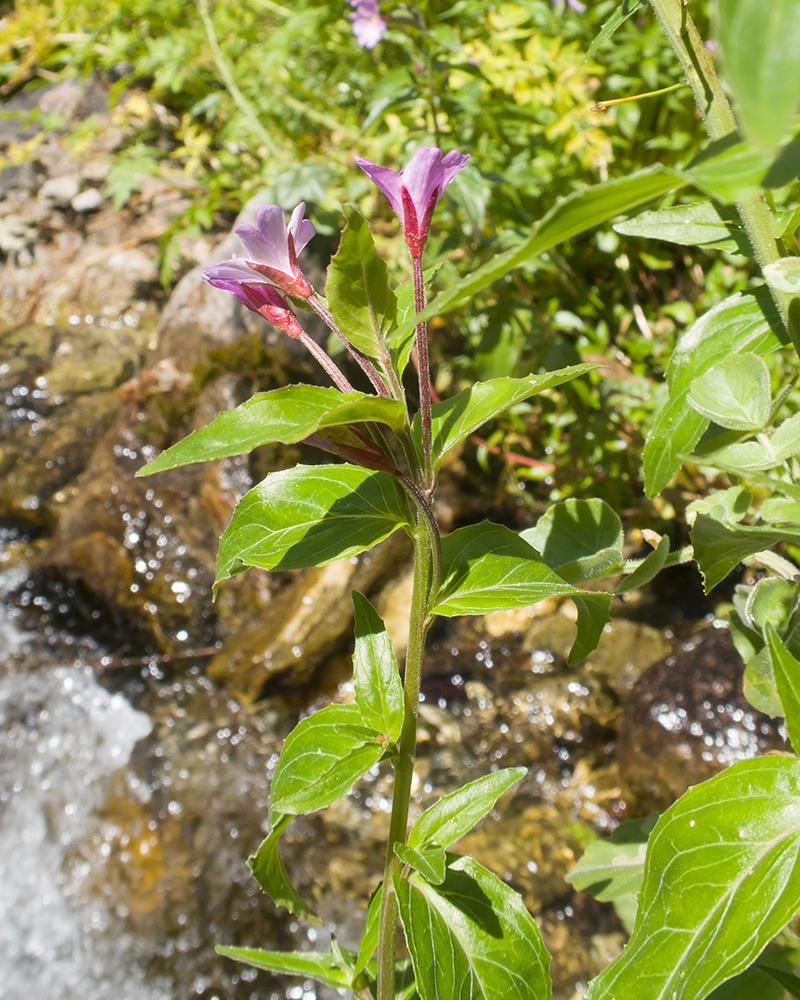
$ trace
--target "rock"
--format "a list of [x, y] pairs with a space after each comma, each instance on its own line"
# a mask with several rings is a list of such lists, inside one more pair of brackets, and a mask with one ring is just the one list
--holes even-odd
[[99, 189], [95, 188], [88, 188], [74, 196], [70, 203], [73, 210], [80, 214], [87, 214], [98, 210], [103, 204], [105, 197]]
[[38, 195], [39, 201], [48, 207], [64, 209], [69, 207], [72, 200], [78, 194], [80, 185], [77, 177], [68, 175], [48, 179], [41, 187]]
[[12, 164], [3, 168], [0, 172], [0, 200], [5, 199], [11, 191], [22, 192], [29, 196], [38, 186], [36, 167], [31, 160], [18, 164]]
[[29, 222], [16, 215], [9, 215], [4, 218], [0, 218], [0, 251], [6, 254], [15, 254], [32, 244], [35, 237], [36, 227]]
[[738, 760], [747, 759], [783, 746], [777, 723], [753, 709], [742, 694], [742, 665], [727, 629], [705, 628], [673, 655], [650, 666], [635, 683], [622, 711], [617, 748], [620, 771], [633, 816], [665, 809], [689, 787], [707, 779]]

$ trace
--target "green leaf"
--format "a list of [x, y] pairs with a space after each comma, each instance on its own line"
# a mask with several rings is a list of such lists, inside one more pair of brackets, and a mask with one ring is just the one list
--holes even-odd
[[[432, 405], [432, 438], [434, 462], [437, 469], [449, 451], [476, 431], [483, 425], [513, 405], [535, 394], [562, 384], [598, 367], [596, 365], [581, 364], [555, 371], [522, 378], [503, 377], [476, 384], [448, 399]], [[413, 429], [417, 440], [421, 443], [421, 425], [418, 413], [414, 420]]]
[[761, 357], [751, 353], [729, 355], [693, 380], [689, 389], [688, 400], [692, 407], [722, 427], [735, 430], [762, 430], [768, 420], [771, 404], [771, 391], [769, 371]]
[[606, 625], [610, 619], [611, 594], [577, 591], [570, 596], [577, 609], [577, 635], [567, 658], [567, 664], [573, 667], [596, 649]]
[[717, 35], [721, 48], [725, 74], [734, 92], [740, 120], [747, 134], [760, 146], [773, 149], [780, 142], [796, 111], [800, 100], [800, 62], [797, 57], [800, 46], [800, 3], [796, 0], [770, 0], [766, 4], [761, 0], [717, 0]]
[[615, 589], [615, 594], [620, 595], [627, 593], [632, 590], [643, 586], [649, 582], [661, 571], [669, 554], [670, 544], [668, 536], [663, 536], [655, 549], [648, 554], [639, 566], [629, 575], [623, 578]]
[[755, 709], [774, 718], [783, 715], [783, 707], [778, 692], [769, 649], [765, 644], [758, 652], [753, 654], [747, 661], [743, 677], [743, 692], [745, 697]]
[[262, 890], [273, 898], [276, 904], [286, 908], [298, 917], [321, 924], [322, 922], [313, 909], [305, 903], [289, 880], [278, 852], [278, 841], [293, 817], [288, 815], [274, 817], [268, 834], [257, 850], [248, 860], [248, 865]]
[[361, 973], [370, 961], [378, 945], [379, 935], [380, 913], [383, 884], [382, 881], [372, 894], [368, 905], [365, 923], [354, 968], [354, 975]]
[[782, 459], [777, 456], [767, 441], [746, 441], [733, 444], [714, 452], [703, 459], [704, 462], [717, 468], [745, 475], [751, 473], [766, 470], [781, 464]]
[[759, 515], [763, 521], [769, 523], [800, 522], [800, 500], [792, 499], [780, 496], [772, 496], [763, 502], [759, 510]]
[[355, 696], [364, 724], [371, 727], [384, 735], [393, 743], [398, 739], [402, 728], [404, 712], [403, 695], [397, 663], [391, 641], [380, 618], [368, 600], [356, 590], [352, 594], [355, 607], [355, 648], [353, 657]]
[[661, 817], [650, 837], [635, 929], [623, 953], [588, 986], [587, 1000], [658, 1000], [702, 1000], [718, 985], [749, 966], [770, 940], [793, 917], [800, 904], [800, 760], [773, 756], [736, 763], [720, 774], [688, 791]]
[[623, 532], [620, 519], [610, 506], [600, 499], [570, 499], [550, 506], [533, 528], [521, 532], [520, 536], [531, 544], [539, 553], [548, 566], [569, 582], [575, 584], [602, 576], [617, 569], [622, 559]]
[[347, 207], [345, 211], [346, 223], [339, 249], [329, 265], [326, 292], [330, 311], [340, 329], [360, 351], [373, 358], [384, 359], [387, 348], [386, 336], [395, 321], [396, 299], [389, 286], [385, 262], [377, 253], [367, 222], [356, 210]]
[[447, 616], [470, 614], [483, 614], [529, 605], [551, 596], [573, 595], [575, 589], [547, 566], [533, 547], [517, 534], [503, 526], [485, 522], [457, 529], [442, 540], [442, 583], [433, 608], [434, 613]]
[[622, 896], [638, 893], [642, 883], [648, 838], [658, 819], [657, 815], [622, 823], [609, 837], [597, 839], [589, 845], [580, 860], [565, 877], [578, 891], [589, 893], [600, 901], [612, 901]]
[[795, 587], [785, 579], [768, 577], [760, 580], [753, 586], [745, 605], [743, 617], [746, 624], [766, 638], [766, 629], [769, 624], [783, 632], [797, 601]]
[[800, 162], [800, 146], [796, 140], [788, 143], [775, 158], [771, 151], [767, 152], [754, 148], [750, 143], [739, 141], [737, 135], [733, 134], [709, 144], [682, 173], [710, 196], [726, 204], [730, 204], [769, 189], [781, 187], [791, 182], [797, 175]]
[[785, 994], [777, 982], [771, 979], [766, 970], [758, 965], [753, 965], [743, 972], [726, 981], [709, 995], [709, 1000], [785, 1000]]
[[752, 253], [749, 241], [737, 214], [733, 209], [720, 208], [708, 200], [642, 213], [634, 218], [612, 226], [614, 230], [623, 235], [657, 239], [681, 245], [710, 247], [748, 255]]
[[706, 594], [719, 583], [746, 557], [767, 549], [781, 541], [800, 544], [800, 529], [725, 524], [705, 514], [699, 514], [691, 530], [691, 535], [695, 558], [703, 576]]
[[354, 392], [345, 394], [336, 389], [306, 385], [293, 385], [281, 389], [258, 394], [234, 409], [223, 412], [207, 426], [193, 432], [138, 471], [136, 476], [143, 476], [184, 465], [247, 453], [268, 442], [297, 443], [318, 430], [334, 426], [359, 422], [382, 422], [396, 430], [403, 429], [404, 406], [397, 400]]
[[800, 1000], [800, 978], [790, 972], [780, 969], [773, 968], [767, 965], [758, 965], [760, 971], [767, 974], [788, 992], [795, 1000]]
[[591, 44], [584, 58], [584, 62], [588, 61], [597, 49], [606, 42], [631, 15], [646, 5], [647, 0], [624, 0], [603, 24], [600, 31]]
[[536, 923], [525, 908], [520, 896], [471, 858], [460, 858], [449, 867], [443, 885], [433, 886], [416, 873], [408, 879], [394, 879], [400, 915], [413, 965], [421, 1000], [534, 1000], [550, 1000], [549, 960]]
[[782, 462], [800, 452], [800, 413], [783, 421], [777, 428], [772, 435], [769, 442], [772, 449]]
[[349, 989], [351, 985], [351, 975], [339, 966], [337, 957], [328, 953], [308, 952], [288, 952], [268, 951], [263, 949], [228, 946], [217, 946], [215, 950], [219, 954], [274, 973], [300, 976], [311, 978], [334, 988]]
[[762, 272], [765, 279], [771, 286], [786, 293], [796, 295], [800, 295], [800, 257], [785, 257], [764, 266]]
[[[452, 283], [420, 313], [420, 320], [426, 321], [455, 309], [468, 302], [479, 292], [521, 265], [525, 264], [563, 241], [594, 227], [605, 221], [684, 185], [686, 179], [657, 165], [624, 177], [594, 185], [587, 191], [571, 194], [557, 201], [547, 214], [535, 225], [531, 236], [523, 242], [498, 255], [490, 262], [458, 281]], [[413, 322], [413, 318], [398, 328], [397, 336], [405, 332]]]
[[292, 569], [324, 565], [337, 559], [352, 556], [376, 544], [406, 522], [406, 509], [403, 497], [394, 479], [386, 473], [370, 471], [353, 465], [302, 466], [271, 474], [241, 499], [221, 539], [217, 561], [217, 583], [250, 566], [272, 569]]
[[[395, 293], [397, 299], [396, 326], [388, 335], [390, 351], [397, 372], [402, 376], [409, 360], [415, 337], [414, 319], [416, 315], [414, 283], [412, 278], [397, 286]], [[423, 279], [426, 289], [431, 288], [441, 267], [440, 263], [423, 271]]]
[[300, 722], [286, 738], [272, 782], [270, 800], [270, 815], [294, 815], [327, 807], [348, 792], [354, 783], [381, 759], [386, 748], [386, 740], [382, 734], [364, 726], [358, 706], [334, 704], [318, 711]]
[[397, 856], [401, 862], [420, 874], [431, 884], [438, 885], [444, 881], [446, 876], [446, 857], [444, 848], [437, 845], [429, 844], [419, 850], [400, 844], [396, 844], [394, 849]]
[[413, 849], [434, 845], [446, 848], [468, 833], [493, 807], [501, 795], [525, 776], [527, 768], [517, 767], [497, 771], [472, 781], [456, 791], [445, 795], [423, 812], [414, 824], [407, 838], [407, 846]]
[[746, 516], [752, 503], [753, 497], [744, 487], [736, 486], [723, 490], [714, 492], [706, 497], [691, 502], [686, 509], [687, 522], [691, 527], [698, 514], [706, 514], [726, 523], [738, 523]]
[[796, 752], [800, 749], [800, 663], [787, 649], [772, 626], [767, 625], [766, 634], [776, 684], [786, 722], [786, 727], [792, 746]]
[[752, 293], [734, 295], [707, 312], [682, 336], [667, 367], [666, 374], [669, 391], [669, 399], [658, 415], [648, 435], [644, 453], [644, 466], [648, 497], [655, 496], [663, 490], [680, 466], [685, 456], [690, 454], [708, 425], [708, 419], [690, 407], [687, 397], [693, 380], [729, 355], [747, 352], [764, 355], [786, 343], [786, 335], [767, 289], [760, 289]]

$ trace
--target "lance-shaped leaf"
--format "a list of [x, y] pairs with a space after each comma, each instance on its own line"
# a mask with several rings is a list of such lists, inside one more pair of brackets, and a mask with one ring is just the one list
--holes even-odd
[[[676, 172], [670, 172], [660, 166], [633, 173], [626, 177], [594, 185], [587, 191], [569, 195], [557, 201], [551, 209], [533, 228], [532, 235], [522, 243], [511, 248], [459, 281], [453, 282], [420, 313], [420, 319], [426, 321], [457, 308], [469, 301], [478, 293], [516, 268], [526, 263], [565, 240], [591, 229], [605, 221], [684, 185], [687, 181]], [[398, 328], [397, 337], [401, 335], [415, 323], [413, 318]]]
[[365, 724], [383, 734], [392, 742], [397, 741], [402, 728], [404, 712], [403, 695], [397, 663], [391, 641], [380, 618], [368, 600], [360, 593], [353, 591], [353, 599], [355, 607], [355, 648], [353, 658], [353, 677], [357, 704]]
[[608, 837], [598, 838], [589, 845], [578, 863], [571, 869], [565, 878], [579, 891], [589, 893], [600, 901], [611, 901], [623, 896], [637, 893], [642, 883], [648, 838], [659, 816], [650, 816], [643, 819], [632, 820], [622, 824]]
[[449, 866], [444, 884], [433, 886], [416, 873], [408, 879], [395, 879], [400, 915], [413, 965], [421, 1000], [534, 1000], [550, 1000], [549, 958], [534, 920], [525, 908], [520, 896], [471, 858], [460, 858]]
[[278, 852], [278, 841], [293, 817], [287, 815], [274, 817], [268, 834], [257, 850], [248, 860], [248, 865], [262, 890], [273, 898], [276, 904], [284, 907], [299, 917], [313, 922], [322, 923], [313, 909], [305, 902], [291, 883], [286, 872]]
[[710, 143], [681, 173], [704, 191], [719, 201], [730, 204], [762, 190], [777, 188], [791, 182], [797, 175], [800, 162], [800, 145], [796, 140], [787, 144], [776, 157], [772, 150], [765, 150], [754, 147], [750, 142], [739, 141], [736, 133]]
[[268, 442], [297, 443], [317, 431], [330, 427], [360, 422], [381, 422], [397, 430], [402, 429], [404, 417], [403, 404], [396, 400], [356, 392], [342, 393], [338, 389], [306, 385], [293, 385], [276, 390], [257, 394], [233, 410], [224, 411], [208, 425], [193, 432], [138, 471], [136, 475], [147, 475], [196, 462], [207, 461], [250, 452], [255, 448]]
[[746, 557], [769, 548], [782, 540], [800, 545], [800, 529], [726, 524], [705, 514], [698, 514], [691, 531], [694, 555], [704, 579], [706, 593], [719, 583]]
[[584, 58], [584, 62], [588, 60], [600, 46], [604, 44], [631, 15], [646, 5], [647, 0], [624, 0], [603, 24], [600, 31], [591, 44]]
[[787, 730], [793, 749], [797, 752], [800, 747], [800, 663], [788, 650], [772, 626], [768, 624], [766, 631], [768, 646], [778, 693], [785, 717]]
[[734, 209], [718, 207], [708, 200], [643, 213], [625, 222], [614, 225], [612, 229], [623, 235], [657, 239], [681, 245], [710, 247], [743, 254], [751, 254], [751, 249], [749, 241], [737, 213]]
[[652, 580], [662, 569], [669, 554], [670, 544], [668, 536], [663, 536], [654, 550], [649, 553], [630, 575], [623, 578], [615, 589], [615, 594], [620, 595], [627, 593], [632, 590], [643, 586]]
[[759, 970], [769, 976], [796, 1000], [800, 1000], [800, 978], [790, 971], [774, 968], [767, 965], [759, 965]]
[[484, 522], [458, 529], [442, 539], [442, 583], [433, 611], [439, 615], [484, 614], [533, 604], [547, 597], [573, 595], [574, 588], [550, 568], [531, 545], [517, 534], [504, 526]]
[[717, 35], [721, 48], [725, 74], [734, 91], [740, 119], [748, 135], [759, 145], [766, 148], [774, 148], [782, 138], [800, 102], [800, 65], [796, 54], [800, 51], [800, 4], [795, 0], [771, 0], [766, 4], [759, 0], [717, 0]]
[[383, 734], [365, 726], [358, 706], [334, 704], [316, 712], [300, 722], [285, 740], [271, 786], [270, 803], [270, 817], [281, 815], [294, 815], [327, 807], [348, 792], [354, 783], [381, 759], [386, 748], [386, 739]]
[[521, 779], [526, 773], [526, 768], [519, 767], [500, 770], [472, 781], [456, 791], [445, 795], [422, 813], [409, 832], [407, 843], [410, 848], [419, 848], [431, 845], [447, 848], [469, 832], [494, 806], [499, 797]]
[[346, 226], [343, 232], [340, 246], [329, 267], [326, 288], [329, 308], [340, 329], [360, 351], [373, 358], [382, 359], [387, 351], [386, 336], [395, 321], [396, 299], [389, 286], [385, 262], [377, 252], [366, 220], [355, 209], [345, 209]]
[[598, 592], [575, 591], [570, 597], [577, 609], [577, 632], [576, 637], [567, 657], [568, 665], [573, 666], [580, 662], [597, 648], [603, 632], [610, 619], [611, 594]]
[[354, 975], [357, 975], [364, 970], [371, 959], [378, 945], [379, 935], [380, 913], [383, 883], [380, 883], [372, 895], [369, 901], [365, 923], [354, 968]]
[[731, 354], [749, 352], [762, 356], [786, 343], [786, 336], [770, 296], [764, 289], [745, 295], [737, 294], [725, 300], [704, 315], [684, 334], [674, 352], [666, 371], [670, 397], [660, 412], [647, 438], [644, 453], [644, 467], [648, 496], [654, 496], [663, 490], [680, 466], [685, 456], [691, 453], [708, 425], [708, 418], [691, 408], [687, 397], [693, 380]]
[[268, 951], [264, 949], [229, 946], [217, 946], [215, 950], [222, 955], [245, 963], [257, 968], [280, 974], [301, 976], [312, 979], [334, 988], [350, 989], [352, 978], [347, 970], [342, 968], [338, 956], [329, 953]]
[[396, 844], [394, 850], [396, 855], [401, 862], [420, 874], [428, 882], [435, 885], [439, 885], [445, 880], [446, 874], [447, 860], [444, 848], [430, 844], [418, 850], [401, 844]]
[[272, 569], [292, 569], [324, 565], [337, 559], [354, 555], [374, 545], [407, 521], [405, 503], [395, 480], [389, 475], [346, 464], [336, 465], [302, 466], [271, 474], [243, 497], [221, 539], [217, 562], [217, 583], [250, 566]]
[[[581, 364], [551, 372], [522, 378], [503, 377], [476, 384], [448, 399], [432, 405], [432, 439], [434, 462], [437, 468], [448, 452], [490, 420], [502, 413], [511, 406], [537, 393], [563, 384], [599, 366], [588, 364]], [[421, 446], [421, 428], [419, 415], [416, 415], [413, 426], [414, 433]]]
[[771, 405], [771, 389], [769, 372], [765, 363], [761, 357], [748, 352], [729, 356], [707, 370], [692, 381], [688, 396], [689, 402], [692, 407], [724, 428], [736, 430], [762, 430], [767, 422]]
[[545, 562], [563, 578], [574, 584], [600, 577], [619, 568], [622, 558], [623, 531], [620, 519], [610, 506], [600, 499], [569, 499], [560, 503], [552, 505], [533, 527], [520, 533], [540, 554]]
[[800, 907], [800, 760], [787, 757], [766, 757], [737, 763], [715, 777], [689, 790], [662, 816], [650, 837], [634, 933], [622, 954], [590, 984], [586, 1000], [701, 1000], [720, 984], [748, 967]]

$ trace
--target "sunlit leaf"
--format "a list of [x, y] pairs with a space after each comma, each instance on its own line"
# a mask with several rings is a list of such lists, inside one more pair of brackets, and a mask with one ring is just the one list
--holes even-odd
[[401, 844], [395, 844], [395, 853], [401, 862], [420, 874], [428, 882], [435, 885], [441, 884], [446, 876], [446, 857], [444, 848], [434, 844], [428, 844], [418, 850]]
[[391, 641], [380, 618], [370, 603], [362, 594], [354, 591], [352, 595], [355, 607], [355, 648], [353, 658], [353, 677], [357, 704], [365, 724], [383, 734], [392, 742], [398, 740], [403, 722], [403, 694], [396, 660]]
[[771, 401], [770, 375], [765, 362], [757, 355], [748, 352], [730, 355], [709, 368], [693, 380], [689, 390], [688, 399], [691, 406], [722, 427], [735, 430], [762, 430], [769, 416]]
[[800, 529], [726, 524], [705, 514], [699, 514], [691, 530], [694, 555], [704, 579], [705, 589], [707, 593], [725, 578], [738, 564], [745, 557], [767, 549], [781, 541], [787, 541], [800, 545]]
[[336, 955], [314, 952], [290, 952], [268, 951], [263, 949], [228, 946], [217, 946], [216, 950], [219, 954], [274, 973], [306, 977], [338, 989], [349, 989], [351, 985], [351, 977], [348, 972], [340, 967]]
[[681, 245], [710, 247], [748, 255], [752, 249], [736, 210], [717, 207], [710, 201], [702, 201], [643, 213], [633, 218], [612, 227], [618, 234], [656, 239]]
[[610, 901], [625, 895], [638, 893], [642, 883], [648, 838], [658, 819], [658, 815], [624, 822], [608, 837], [599, 838], [588, 845], [582, 857], [565, 877], [579, 891], [589, 893], [601, 901]]
[[284, 907], [297, 916], [313, 922], [322, 923], [313, 909], [305, 902], [291, 883], [286, 872], [278, 852], [278, 841], [293, 817], [289, 815], [279, 815], [273, 817], [269, 832], [255, 853], [249, 858], [247, 863], [260, 887], [266, 893], [280, 906]]
[[769, 624], [766, 630], [767, 640], [777, 688], [784, 714], [788, 735], [795, 752], [800, 751], [800, 663], [787, 649], [773, 627]]
[[548, 508], [534, 527], [521, 532], [520, 536], [530, 543], [540, 554], [547, 565], [569, 582], [575, 584], [599, 577], [618, 568], [622, 558], [623, 531], [619, 517], [608, 504], [598, 499], [585, 500], [571, 498]]

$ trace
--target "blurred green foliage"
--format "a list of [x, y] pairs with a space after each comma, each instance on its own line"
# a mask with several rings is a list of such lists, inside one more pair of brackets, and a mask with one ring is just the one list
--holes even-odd
[[[579, 14], [562, 0], [423, 0], [415, 4], [387, 0], [380, 6], [390, 28], [376, 49], [360, 49], [352, 33], [346, 0], [247, 0], [189, 5], [177, 0], [18, 0], [0, 23], [0, 81], [4, 93], [69, 74], [92, 74], [110, 82], [109, 101], [124, 138], [107, 183], [116, 206], [122, 209], [147, 176], [157, 175], [191, 193], [191, 206], [162, 238], [162, 272], [168, 285], [180, 270], [178, 237], [227, 226], [247, 198], [260, 188], [287, 210], [303, 199], [318, 230], [317, 253], [334, 250], [344, 201], [355, 204], [368, 216], [395, 279], [407, 278], [405, 253], [392, 212], [353, 164], [353, 153], [397, 168], [423, 143], [470, 152], [472, 161], [451, 186], [436, 218], [428, 260], [443, 259], [439, 283], [476, 266], [526, 231], [560, 195], [654, 162], [684, 162], [698, 145], [700, 130], [687, 89], [599, 111], [594, 103], [666, 87], [680, 80], [680, 70], [647, 4], [586, 60], [584, 54], [618, 2], [601, 0]], [[437, 391], [446, 395], [473, 379], [530, 372], [588, 359], [606, 363], [594, 380], [571, 385], [534, 408], [518, 407], [466, 461], [478, 474], [480, 464], [535, 503], [573, 494], [604, 496], [619, 510], [640, 499], [641, 445], [659, 395], [655, 387], [678, 335], [708, 306], [748, 282], [741, 258], [687, 248], [668, 253], [657, 243], [620, 237], [609, 228], [567, 245], [495, 286], [468, 314], [449, 318], [433, 331]], [[73, 148], [91, 150], [92, 130], [105, 127], [89, 119], [73, 131]]]

